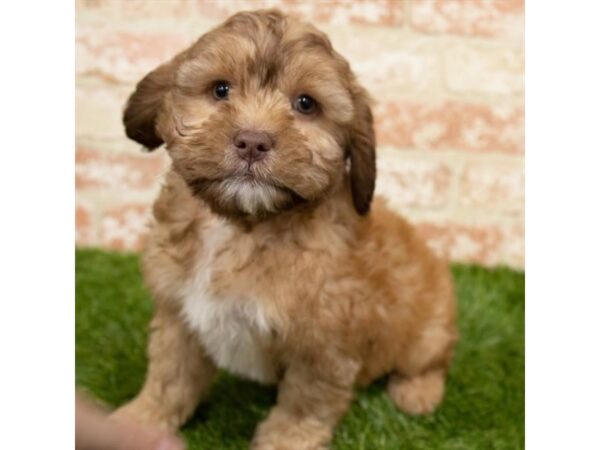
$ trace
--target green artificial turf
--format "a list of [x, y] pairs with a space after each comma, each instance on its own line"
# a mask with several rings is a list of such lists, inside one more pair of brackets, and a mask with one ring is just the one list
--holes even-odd
[[[459, 317], [461, 338], [447, 384], [447, 393], [442, 406], [430, 417], [409, 417], [397, 411], [384, 392], [384, 379], [357, 393], [357, 398], [335, 434], [332, 449], [518, 449], [524, 447], [524, 274], [506, 269], [491, 270], [472, 266], [454, 265], [453, 270], [459, 302]], [[109, 407], [114, 407], [133, 397], [141, 387], [146, 365], [145, 348], [152, 305], [148, 292], [142, 287], [138, 255], [110, 253], [96, 250], [76, 250], [76, 382], [78, 387], [90, 393]], [[220, 372], [208, 401], [199, 407], [194, 417], [181, 431], [191, 449], [242, 449], [247, 447], [257, 423], [266, 416], [276, 397], [275, 389], [239, 379]]]

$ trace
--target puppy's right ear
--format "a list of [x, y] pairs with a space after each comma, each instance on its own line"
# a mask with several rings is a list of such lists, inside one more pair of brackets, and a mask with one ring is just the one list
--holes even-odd
[[124, 111], [123, 118], [126, 133], [129, 138], [141, 144], [151, 151], [162, 145], [163, 140], [156, 131], [156, 122], [159, 112], [162, 107], [165, 95], [173, 86], [176, 69], [184, 58], [186, 52], [183, 52], [167, 63], [163, 64], [147, 75], [138, 83], [134, 92], [129, 98]]
[[361, 87], [355, 84], [353, 96], [356, 114], [351, 131], [349, 147], [350, 165], [350, 178], [353, 201], [356, 211], [361, 215], [366, 215], [369, 211], [374, 192], [376, 179], [375, 134], [373, 124], [373, 116], [370, 105], [370, 99], [368, 93]]

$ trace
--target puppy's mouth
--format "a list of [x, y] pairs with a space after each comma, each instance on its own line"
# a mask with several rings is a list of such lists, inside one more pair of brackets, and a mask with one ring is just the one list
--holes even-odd
[[226, 215], [266, 217], [308, 202], [308, 200], [291, 188], [270, 179], [266, 179], [256, 174], [250, 167], [247, 171], [226, 177], [198, 178], [189, 184], [193, 192], [208, 202], [216, 212]]
[[300, 201], [304, 202], [309, 201], [291, 188], [272, 180], [266, 180], [258, 176], [251, 170], [250, 170], [242, 174], [229, 177], [201, 178], [196, 179], [193, 183], [193, 190], [198, 192], [204, 189], [209, 185], [219, 186], [236, 184], [239, 185], [240, 189], [247, 188], [271, 188], [289, 195]]

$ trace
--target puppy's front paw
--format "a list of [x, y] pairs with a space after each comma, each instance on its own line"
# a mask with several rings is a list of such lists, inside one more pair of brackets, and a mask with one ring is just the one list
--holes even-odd
[[284, 415], [272, 413], [268, 419], [259, 425], [251, 445], [251, 450], [327, 450], [332, 431], [329, 427], [323, 425], [316, 420], [305, 419], [301, 420], [288, 418]]
[[307, 436], [303, 438], [297, 435], [288, 434], [284, 436], [255, 436], [251, 445], [251, 450], [328, 450], [328, 445], [321, 442], [314, 442], [314, 437]]
[[132, 401], [119, 408], [110, 415], [111, 419], [128, 422], [133, 422], [151, 425], [165, 431], [175, 431], [179, 425], [174, 418], [167, 418], [160, 409], [152, 406], [138, 398], [137, 398]]

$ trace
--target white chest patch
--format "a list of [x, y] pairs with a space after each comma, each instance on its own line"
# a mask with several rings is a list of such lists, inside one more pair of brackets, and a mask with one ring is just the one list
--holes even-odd
[[265, 383], [274, 383], [277, 379], [275, 366], [269, 352], [271, 340], [271, 326], [260, 303], [251, 298], [217, 297], [210, 294], [210, 289], [212, 264], [220, 247], [230, 237], [230, 231], [224, 222], [219, 221], [203, 233], [204, 250], [199, 258], [195, 277], [185, 287], [183, 298], [183, 314], [191, 329], [197, 332], [206, 350], [217, 366], [238, 375]]

